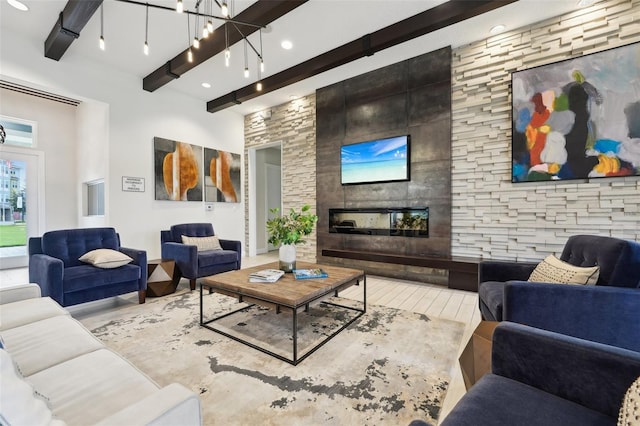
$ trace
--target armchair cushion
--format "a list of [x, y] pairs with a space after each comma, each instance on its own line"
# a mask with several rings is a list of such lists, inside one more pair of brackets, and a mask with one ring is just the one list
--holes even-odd
[[214, 265], [236, 262], [237, 260], [237, 252], [228, 250], [213, 250], [211, 251], [199, 252], [198, 257], [198, 267], [203, 268]]
[[536, 282], [555, 283], [585, 285], [595, 285], [598, 279], [599, 273], [599, 266], [585, 267], [580, 267], [564, 262], [552, 255], [549, 255], [536, 267], [530, 276], [528, 281]]
[[198, 252], [204, 251], [215, 250], [222, 250], [218, 237], [214, 236], [200, 237], [190, 237], [182, 234], [181, 239], [183, 244], [192, 245], [196, 246]]
[[84, 254], [78, 259], [81, 261], [100, 268], [107, 269], [116, 268], [127, 264], [133, 261], [133, 259], [123, 253], [116, 250], [108, 249], [95, 249]]

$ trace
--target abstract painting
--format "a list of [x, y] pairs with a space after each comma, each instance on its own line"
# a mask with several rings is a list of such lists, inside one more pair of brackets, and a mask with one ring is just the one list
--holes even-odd
[[185, 201], [203, 201], [202, 180], [202, 147], [158, 137], [154, 137], [155, 200]]
[[564, 61], [512, 73], [512, 182], [551, 181], [640, 175], [640, 42], [629, 45]]
[[204, 148], [204, 162], [205, 202], [228, 202], [235, 203], [240, 202], [241, 162], [240, 154], [237, 154], [209, 148]]

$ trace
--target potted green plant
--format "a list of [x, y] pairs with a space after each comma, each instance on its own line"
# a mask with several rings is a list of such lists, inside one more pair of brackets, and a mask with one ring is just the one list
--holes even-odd
[[301, 244], [305, 242], [304, 237], [312, 233], [315, 225], [318, 219], [317, 215], [310, 213], [310, 205], [305, 205], [298, 211], [292, 208], [287, 215], [280, 215], [280, 209], [276, 208], [269, 210], [275, 216], [266, 222], [269, 237], [268, 242], [275, 246], [280, 246], [279, 251], [279, 269], [289, 272], [296, 268], [296, 245]]

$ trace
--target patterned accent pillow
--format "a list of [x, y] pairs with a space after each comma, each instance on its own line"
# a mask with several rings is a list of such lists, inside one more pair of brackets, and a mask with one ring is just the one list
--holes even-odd
[[116, 250], [108, 249], [96, 249], [82, 255], [79, 259], [81, 261], [92, 265], [99, 268], [107, 269], [116, 268], [127, 264], [133, 261], [133, 259], [123, 253]]
[[540, 264], [539, 263], [529, 277], [528, 281], [532, 282], [553, 283], [584, 285], [595, 285], [599, 276], [599, 266], [587, 267], [578, 267], [562, 261], [554, 256], [549, 254]]
[[617, 426], [640, 426], [640, 376], [638, 378], [631, 386], [628, 390], [623, 401], [619, 414]]
[[222, 248], [220, 245], [218, 237], [214, 236], [202, 237], [190, 237], [183, 234], [181, 237], [183, 245], [184, 244], [197, 246], [197, 251], [222, 250]]

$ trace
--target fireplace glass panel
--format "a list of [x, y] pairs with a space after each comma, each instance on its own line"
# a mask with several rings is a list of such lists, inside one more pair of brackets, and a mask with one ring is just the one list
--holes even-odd
[[429, 237], [429, 228], [428, 224], [429, 214], [428, 207], [420, 208], [346, 209], [329, 209], [329, 229], [331, 233], [357, 234], [364, 235], [380, 235], [414, 237]]

